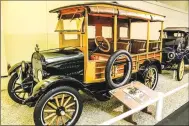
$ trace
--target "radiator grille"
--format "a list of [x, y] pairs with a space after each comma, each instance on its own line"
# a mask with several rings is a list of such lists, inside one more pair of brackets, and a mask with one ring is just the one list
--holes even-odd
[[33, 52], [32, 59], [32, 67], [34, 80], [38, 80], [38, 72], [40, 69], [41, 73], [43, 71], [42, 66], [42, 55], [40, 53], [36, 52], [34, 54]]

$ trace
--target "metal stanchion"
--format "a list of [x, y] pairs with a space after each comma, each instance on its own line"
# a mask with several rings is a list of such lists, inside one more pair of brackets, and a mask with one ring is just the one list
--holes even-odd
[[162, 120], [163, 114], [162, 116], [163, 112], [163, 98], [164, 94], [160, 92], [159, 93], [159, 97], [160, 97], [156, 104], [156, 112], [155, 119], [158, 121]]
[[189, 83], [187, 83], [174, 89], [170, 91], [165, 94], [161, 92], [158, 92], [159, 97], [155, 99], [151, 100], [146, 103], [142, 105], [137, 107], [138, 108], [133, 109], [122, 114], [109, 120], [102, 123], [99, 125], [110, 125], [116, 122], [129, 116], [139, 111], [152, 104], [156, 102], [156, 113], [155, 118], [157, 121], [161, 121], [163, 118], [163, 100], [164, 98], [173, 94], [179, 91], [184, 88], [189, 86]]
[[174, 70], [173, 73], [173, 80], [175, 80], [176, 76], [176, 70]]

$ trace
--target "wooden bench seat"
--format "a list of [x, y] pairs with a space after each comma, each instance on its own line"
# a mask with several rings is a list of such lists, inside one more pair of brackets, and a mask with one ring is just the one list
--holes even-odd
[[131, 53], [134, 54], [144, 53], [146, 50], [146, 40], [131, 40]]

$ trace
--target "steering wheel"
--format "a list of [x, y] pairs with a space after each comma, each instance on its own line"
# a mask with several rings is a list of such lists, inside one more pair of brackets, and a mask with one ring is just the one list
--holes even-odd
[[105, 52], [109, 52], [110, 50], [110, 42], [105, 38], [101, 36], [96, 36], [95, 41], [96, 46], [102, 51]]

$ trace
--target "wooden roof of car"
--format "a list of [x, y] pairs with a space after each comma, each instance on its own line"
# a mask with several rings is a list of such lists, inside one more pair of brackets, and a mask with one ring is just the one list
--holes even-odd
[[187, 27], [168, 27], [163, 30], [163, 31], [167, 32], [171, 31], [169, 32], [173, 31], [177, 32], [178, 31], [187, 33], [188, 31], [189, 33], [189, 28]]
[[67, 9], [79, 8], [79, 7], [83, 8], [99, 6], [103, 7], [107, 8], [105, 7], [120, 9], [118, 10], [122, 10], [126, 9], [128, 11], [139, 13], [141, 13], [147, 15], [159, 16], [163, 18], [165, 18], [165, 16], [158, 14], [147, 11], [132, 7], [124, 5], [118, 4], [120, 3], [112, 2], [113, 3], [107, 2], [89, 2], [91, 3], [78, 4], [65, 6], [57, 8], [54, 9], [49, 11], [51, 13], [60, 13], [62, 10]]

